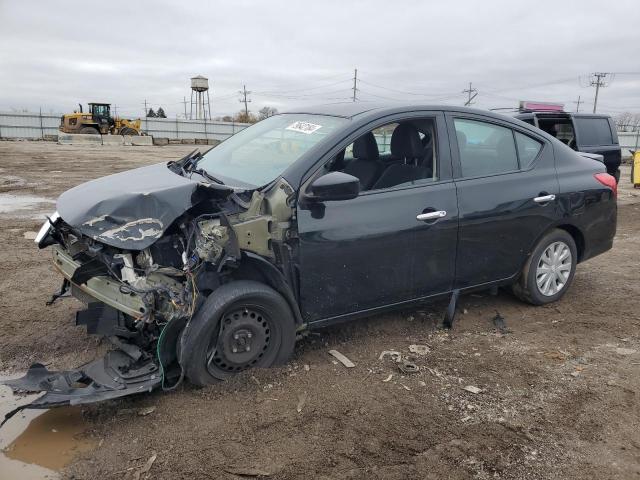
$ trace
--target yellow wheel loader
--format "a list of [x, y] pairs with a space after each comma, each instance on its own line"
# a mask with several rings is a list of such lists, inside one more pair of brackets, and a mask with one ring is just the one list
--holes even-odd
[[134, 135], [140, 135], [141, 123], [140, 119], [133, 120], [123, 119], [116, 117], [112, 117], [110, 111], [110, 104], [100, 103], [89, 103], [89, 111], [84, 114], [81, 103], [79, 106], [81, 111], [70, 114], [64, 114], [61, 118], [60, 131], [65, 133], [86, 134], [93, 134]]

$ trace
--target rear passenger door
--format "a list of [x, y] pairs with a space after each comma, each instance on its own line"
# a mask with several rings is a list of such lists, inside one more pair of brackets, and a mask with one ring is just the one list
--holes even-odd
[[559, 191], [552, 145], [543, 138], [525, 129], [514, 128], [512, 124], [480, 115], [447, 113], [447, 122], [452, 142], [454, 177], [457, 188], [459, 215], [459, 232], [457, 254], [455, 288], [465, 288], [512, 277], [517, 275], [536, 240], [556, 219], [558, 214], [554, 197]]

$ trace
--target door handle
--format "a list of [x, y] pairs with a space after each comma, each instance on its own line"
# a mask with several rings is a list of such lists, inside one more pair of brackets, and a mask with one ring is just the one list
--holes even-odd
[[434, 212], [429, 212], [420, 214], [416, 216], [417, 221], [418, 220], [423, 221], [433, 220], [445, 217], [447, 213], [446, 211], [432, 211]]
[[539, 196], [534, 198], [533, 201], [539, 204], [547, 203], [555, 200], [556, 196], [553, 194], [547, 194], [549, 195], [545, 195]]

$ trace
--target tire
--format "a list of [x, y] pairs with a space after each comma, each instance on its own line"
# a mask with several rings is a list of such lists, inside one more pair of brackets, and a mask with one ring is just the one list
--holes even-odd
[[81, 134], [94, 134], [98, 135], [101, 133], [96, 128], [87, 126], [82, 128], [81, 128], [79, 132]]
[[127, 127], [121, 129], [119, 133], [121, 135], [125, 135], [134, 136], [138, 135], [138, 133], [135, 129]]
[[[571, 235], [563, 230], [555, 229], [548, 233], [540, 240], [527, 260], [517, 283], [513, 285], [513, 292], [520, 300], [536, 305], [541, 305], [551, 303], [560, 299], [570, 287], [575, 273], [578, 256], [575, 242]], [[554, 261], [554, 251], [560, 259], [568, 252], [569, 257], [559, 261]], [[546, 270], [551, 277], [545, 275]]]
[[295, 346], [296, 330], [295, 321], [289, 306], [284, 298], [273, 289], [259, 282], [242, 280], [225, 284], [212, 292], [196, 312], [189, 325], [182, 334], [180, 353], [181, 361], [187, 377], [192, 383], [202, 386], [218, 382], [246, 369], [254, 367], [266, 367], [285, 363], [291, 355]]

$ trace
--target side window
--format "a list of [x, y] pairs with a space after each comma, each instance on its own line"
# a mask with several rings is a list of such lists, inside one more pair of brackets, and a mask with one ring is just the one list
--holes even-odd
[[438, 179], [435, 119], [424, 118], [407, 121], [390, 123], [376, 128], [362, 135], [349, 145], [328, 166], [330, 171], [341, 171], [359, 179], [361, 191], [368, 191], [433, 182]]
[[513, 134], [511, 129], [486, 122], [463, 119], [454, 119], [455, 126], [460, 155], [460, 159], [463, 177], [472, 177], [489, 175], [518, 170], [518, 159]]
[[515, 133], [516, 142], [519, 160], [522, 167], [525, 168], [529, 166], [535, 159], [542, 148], [542, 143], [526, 135], [516, 132]]
[[608, 120], [605, 118], [587, 118], [575, 117], [574, 120], [581, 145], [588, 146], [610, 145], [613, 144], [612, 133]]

